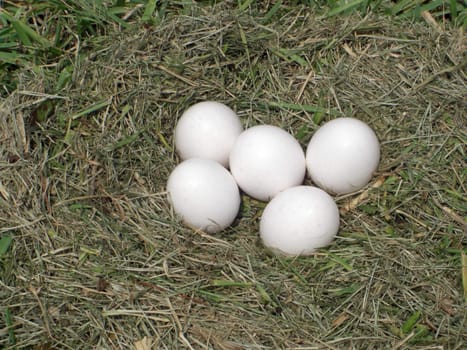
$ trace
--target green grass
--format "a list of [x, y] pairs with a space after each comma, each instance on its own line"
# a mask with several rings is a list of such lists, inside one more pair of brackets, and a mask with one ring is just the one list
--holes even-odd
[[[81, 48], [75, 46], [87, 39], [134, 26], [149, 25], [159, 25], [168, 15], [189, 13], [191, 6], [190, 2], [180, 2], [133, 0], [128, 1], [118, 0], [109, 2], [99, 1], [63, 1], [54, 0], [50, 1], [35, 1], [5, 2], [0, 15], [0, 67], [2, 71], [0, 77], [3, 87], [2, 95], [15, 89], [17, 78], [15, 72], [18, 68], [40, 69], [44, 66], [53, 66], [49, 74], [59, 74], [56, 90], [61, 91], [71, 73], [71, 55], [80, 53]], [[425, 1], [418, 0], [390, 1], [347, 0], [345, 1], [296, 1], [297, 5], [306, 6], [328, 17], [347, 15], [356, 12], [364, 15], [368, 12], [379, 13], [389, 16], [407, 17], [422, 20], [422, 11], [427, 11], [437, 21], [443, 25], [448, 21], [454, 25], [467, 27], [467, 4], [463, 1], [447, 0]], [[261, 16], [263, 23], [269, 23], [287, 11], [291, 7], [280, 1], [271, 4], [266, 9], [260, 1], [248, 1], [238, 1], [237, 8], [239, 12], [251, 12]], [[276, 54], [287, 56], [302, 65], [307, 64], [301, 57], [282, 48]], [[210, 1], [204, 3], [219, 3]], [[47, 20], [47, 25], [42, 24]]]
[[[466, 143], [464, 33], [466, 4], [460, 1], [228, 1], [116, 1], [5, 1], [0, 14], [0, 121], [0, 349], [130, 349], [149, 342], [157, 349], [361, 349], [422, 349], [431, 348], [460, 349], [466, 338], [467, 306], [465, 148]], [[243, 196], [241, 213], [233, 226], [214, 237], [183, 226], [168, 204], [165, 191], [167, 177], [178, 161], [173, 145], [173, 129], [177, 119], [190, 104], [207, 99], [222, 101], [235, 109], [246, 127], [264, 122], [280, 126], [294, 134], [304, 147], [319, 125], [338, 116], [354, 116], [371, 124], [382, 143], [382, 161], [374, 180], [359, 194], [335, 198], [341, 210], [341, 225], [337, 241], [309, 257], [287, 258], [276, 256], [265, 250], [258, 238], [258, 222], [265, 204]]]

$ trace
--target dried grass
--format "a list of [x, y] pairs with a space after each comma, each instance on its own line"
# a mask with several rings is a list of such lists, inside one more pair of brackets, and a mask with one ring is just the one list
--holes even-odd
[[[271, 22], [262, 22], [262, 18], [218, 6], [211, 10], [194, 6], [188, 14], [168, 16], [158, 27], [132, 27], [117, 35], [90, 39], [69, 55], [73, 68], [73, 81], [64, 91], [53, 93], [57, 78], [41, 74], [41, 69], [24, 70], [18, 90], [0, 103], [0, 234], [13, 236], [13, 243], [6, 255], [0, 258], [0, 306], [10, 311], [14, 323], [8, 328], [4, 317], [0, 318], [0, 347], [7, 349], [128, 349], [141, 347], [163, 349], [461, 349], [467, 340], [465, 302], [461, 279], [461, 252], [466, 248], [465, 191], [466, 112], [465, 37], [461, 28], [438, 32], [425, 25], [371, 16], [322, 19], [302, 7], [288, 10]], [[237, 111], [246, 127], [260, 123], [276, 124], [295, 134], [305, 146], [318, 122], [340, 116], [353, 116], [370, 123], [382, 140], [382, 162], [377, 176], [380, 180], [342, 214], [340, 235], [334, 244], [311, 257], [290, 260], [269, 255], [257, 240], [258, 221], [263, 205], [244, 197], [241, 215], [234, 226], [214, 237], [184, 228], [168, 206], [165, 193], [166, 178], [177, 162], [171, 137], [176, 120], [189, 105], [206, 99], [222, 101]], [[52, 111], [43, 122], [36, 120], [46, 101], [52, 102]], [[358, 195], [336, 199], [342, 208]], [[16, 345], [11, 345], [8, 335], [14, 334]]]

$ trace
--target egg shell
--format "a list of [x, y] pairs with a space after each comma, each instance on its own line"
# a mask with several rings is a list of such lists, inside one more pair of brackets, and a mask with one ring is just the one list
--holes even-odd
[[338, 118], [326, 123], [317, 130], [309, 142], [306, 152], [306, 158], [307, 168], [312, 180], [316, 185], [330, 193], [337, 194], [344, 194], [356, 191], [368, 184], [377, 168], [380, 160], [380, 145], [376, 134], [366, 123], [354, 118]]
[[317, 249], [329, 245], [335, 237], [339, 228], [339, 213], [338, 208], [331, 196], [319, 188], [311, 186], [298, 186], [287, 189], [278, 194], [268, 203], [263, 212], [260, 222], [260, 236], [264, 245], [276, 253], [287, 255], [310, 255]]
[[238, 187], [232, 175], [220, 164], [212, 160], [197, 158], [191, 158], [181, 163], [174, 168], [168, 179], [167, 188], [169, 199], [176, 214], [182, 217], [183, 221], [187, 224], [195, 228], [211, 233], [219, 232], [229, 226], [234, 220], [238, 214], [240, 203], [240, 195]]
[[268, 125], [258, 125], [250, 128], [244, 131], [237, 139], [230, 153], [230, 169], [239, 186], [244, 192], [252, 197], [262, 201], [268, 201], [278, 193], [290, 187], [299, 185], [303, 182], [306, 171], [305, 158], [303, 150], [297, 140], [291, 135], [279, 127]]
[[228, 168], [230, 151], [237, 138], [244, 129], [236, 113], [229, 107], [221, 103], [213, 101], [204, 101], [191, 106], [182, 115], [177, 123], [175, 130], [175, 147], [182, 160], [193, 158], [202, 158], [214, 160]]

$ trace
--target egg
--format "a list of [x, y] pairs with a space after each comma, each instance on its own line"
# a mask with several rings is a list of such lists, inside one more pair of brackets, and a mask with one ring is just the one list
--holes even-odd
[[168, 179], [167, 186], [168, 197], [173, 207], [174, 212], [179, 215], [186, 224], [192, 227], [211, 233], [219, 232], [229, 226], [235, 219], [239, 210], [240, 202], [240, 195], [238, 186], [229, 171], [217, 162], [210, 159], [192, 158], [182, 162], [174, 168]]
[[268, 125], [258, 125], [250, 128], [241, 133], [234, 145], [230, 154], [230, 169], [240, 188], [247, 194], [252, 197], [262, 201], [267, 201], [283, 190], [302, 183], [306, 172], [305, 155], [298, 141], [291, 135], [279, 127]]
[[191, 158], [202, 158], [214, 160], [227, 167], [229, 163], [229, 155], [232, 147], [237, 138], [244, 129], [236, 113], [229, 107], [221, 103], [213, 101], [205, 101], [193, 105], [184, 112], [178, 121], [175, 130], [175, 147], [181, 159], [184, 160]]
[[380, 145], [376, 134], [366, 123], [354, 118], [338, 118], [326, 123], [315, 132], [307, 146], [306, 155], [306, 162], [308, 171], [314, 184], [332, 194], [344, 194], [356, 191], [364, 187], [371, 179], [378, 166], [380, 158]]
[[285, 190], [274, 197], [265, 207], [260, 222], [260, 236], [264, 245], [274, 252], [286, 255], [309, 255], [319, 248], [329, 245], [335, 237], [339, 228], [339, 213], [338, 208], [331, 196], [319, 188], [311, 186], [297, 186]]

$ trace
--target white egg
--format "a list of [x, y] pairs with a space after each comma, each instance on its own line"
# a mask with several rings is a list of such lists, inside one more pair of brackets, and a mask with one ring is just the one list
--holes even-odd
[[297, 140], [290, 134], [278, 127], [267, 125], [258, 125], [250, 128], [246, 130], [239, 136], [232, 149], [230, 155], [230, 169], [240, 188], [247, 194], [259, 200], [267, 201], [281, 191], [293, 186], [299, 185], [303, 182], [306, 171], [305, 158], [303, 150]]
[[175, 130], [175, 146], [178, 153], [182, 160], [193, 158], [202, 158], [214, 160], [227, 167], [229, 162], [229, 154], [234, 143], [239, 135], [243, 130], [240, 120], [234, 111], [227, 106], [221, 103], [212, 101], [204, 101], [191, 106], [185, 111], [177, 123]]
[[339, 225], [339, 212], [336, 204], [328, 194], [319, 188], [310, 186], [297, 186], [288, 189], [278, 194], [267, 204], [262, 215], [260, 223], [260, 235], [264, 245], [274, 252], [289, 255], [307, 255], [312, 253], [318, 248], [324, 247], [331, 243], [338, 231]]
[[238, 187], [232, 175], [222, 166], [218, 163], [212, 160], [197, 158], [192, 158], [182, 162], [173, 170], [168, 179], [167, 188], [169, 199], [175, 212], [180, 215], [185, 223], [195, 228], [212, 233], [218, 232], [227, 227], [233, 222], [236, 217], [239, 210], [240, 202], [240, 196]]
[[344, 194], [356, 191], [362, 188], [369, 182], [378, 166], [380, 158], [380, 145], [375, 133], [366, 123], [354, 118], [337, 118], [325, 124], [317, 130], [310, 140], [306, 153], [307, 169], [314, 183], [321, 188], [333, 194]]

